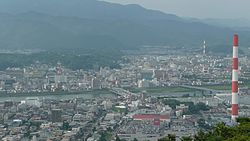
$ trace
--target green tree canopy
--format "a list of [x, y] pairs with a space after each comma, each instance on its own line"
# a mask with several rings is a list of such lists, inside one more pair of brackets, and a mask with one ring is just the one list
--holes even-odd
[[226, 126], [225, 123], [220, 123], [215, 126], [212, 130], [206, 133], [202, 131], [198, 132], [198, 134], [194, 136], [194, 141], [250, 141], [250, 118], [238, 118], [237, 121], [238, 121], [238, 125], [234, 126]]

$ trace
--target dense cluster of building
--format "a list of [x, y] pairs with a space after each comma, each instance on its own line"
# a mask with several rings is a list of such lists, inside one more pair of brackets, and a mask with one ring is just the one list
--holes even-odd
[[[67, 141], [83, 140], [90, 141], [97, 141], [103, 138], [107, 140], [114, 140], [118, 138], [128, 140], [133, 140], [133, 139], [154, 141], [168, 134], [175, 134], [179, 138], [183, 136], [188, 136], [196, 134], [199, 129], [206, 129], [221, 121], [230, 123], [230, 102], [228, 98], [217, 95], [184, 95], [187, 93], [159, 96], [145, 92], [132, 93], [126, 88], [154, 88], [174, 86], [191, 85], [197, 86], [204, 85], [226, 84], [230, 85], [231, 81], [231, 59], [226, 57], [209, 56], [205, 54], [201, 55], [150, 55], [124, 56], [120, 63], [121, 69], [113, 69], [106, 67], [102, 67], [96, 70], [73, 70], [63, 67], [59, 62], [57, 66], [52, 66], [44, 64], [38, 62], [28, 67], [22, 68], [9, 68], [4, 71], [0, 72], [0, 87], [1, 95], [5, 96], [11, 93], [21, 94], [40, 93], [39, 97], [32, 97], [8, 100], [0, 102], [0, 139], [7, 141], [23, 141], [27, 140], [38, 141], [45, 141], [49, 140], [54, 141], [60, 140]], [[73, 96], [65, 100], [42, 95], [44, 93], [61, 92], [81, 92], [86, 95], [86, 90], [98, 90], [98, 95], [89, 98], [85, 97]], [[246, 58], [241, 58], [240, 62], [239, 73], [240, 77], [239, 84], [248, 82], [250, 61]], [[249, 117], [250, 109], [249, 103], [241, 101], [240, 105], [241, 109], [239, 115]], [[190, 105], [186, 102], [192, 103], [195, 105], [201, 103], [210, 108], [205, 110], [199, 110], [198, 113], [192, 113]], [[171, 102], [163, 102], [168, 99], [180, 102], [173, 106]], [[104, 90], [112, 96], [107, 97], [102, 93]], [[248, 88], [246, 88], [246, 92], [248, 95]]]
[[[91, 141], [99, 141], [105, 134], [109, 134], [108, 140], [114, 140], [117, 138], [129, 140], [137, 139], [141, 141], [146, 140], [154, 141], [168, 134], [175, 134], [179, 138], [183, 136], [188, 136], [196, 134], [199, 129], [206, 129], [219, 122], [225, 122], [230, 123], [230, 110], [223, 100], [213, 97], [191, 97], [159, 98], [145, 94], [137, 95], [118, 95], [112, 94], [107, 96], [103, 94], [91, 98], [81, 97], [70, 98], [65, 100], [38, 97], [34, 97], [24, 98], [20, 101], [16, 100], [9, 100], [0, 102], [1, 111], [0, 118], [0, 137], [6, 141], [23, 141], [27, 140], [38, 141], [55, 141], [59, 140], [68, 141], [82, 140]], [[187, 102], [192, 102], [195, 104], [202, 103], [210, 108], [206, 110], [200, 110], [199, 113], [190, 113], [190, 108]], [[250, 116], [250, 104], [246, 102], [241, 111], [240, 115]], [[171, 102], [163, 102], [166, 100], [176, 100], [185, 103], [173, 106]]]
[[[140, 87], [138, 88], [153, 87], [178, 86], [181, 85], [202, 85], [225, 84], [230, 84], [231, 70], [231, 58], [214, 56], [198, 55], [168, 55], [164, 56], [154, 55], [142, 55], [138, 56], [125, 56], [120, 63], [121, 69], [111, 69], [107, 67], [102, 67], [97, 70], [71, 70], [63, 67], [59, 62], [57, 66], [53, 66], [42, 64], [38, 62], [28, 67], [22, 68], [10, 68], [0, 72], [0, 91], [8, 93], [48, 92], [60, 90], [67, 91], [76, 91], [107, 88], [120, 87]], [[250, 72], [249, 71], [250, 61], [246, 58], [240, 58], [240, 65], [239, 69], [240, 73], [240, 77], [239, 84], [248, 81]]]
[[[112, 104], [110, 100], [113, 99], [99, 98], [98, 97], [94, 99], [89, 99], [77, 98], [66, 100], [49, 99], [45, 98], [41, 99], [37, 98], [27, 98], [21, 101], [5, 101], [0, 103], [1, 109], [0, 119], [1, 119], [0, 135], [2, 140], [10, 141], [27, 140], [46, 140], [62, 140], [66, 141], [69, 140], [86, 139], [91, 134], [94, 127], [98, 127], [97, 122], [105, 113], [107, 108], [111, 108]], [[99, 124], [102, 122], [98, 122]]]

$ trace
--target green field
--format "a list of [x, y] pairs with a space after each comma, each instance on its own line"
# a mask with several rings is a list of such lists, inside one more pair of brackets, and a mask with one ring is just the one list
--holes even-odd
[[[229, 85], [210, 85], [198, 86], [200, 87], [207, 88], [215, 90], [231, 90], [231, 84], [227, 84]], [[250, 83], [245, 83], [247, 84], [239, 84], [239, 88], [246, 87], [250, 87]]]
[[168, 93], [183, 92], [192, 92], [195, 90], [181, 87], [157, 87], [155, 88], [129, 88], [126, 90], [130, 90], [128, 91], [135, 93], [139, 93], [145, 91], [148, 93]]

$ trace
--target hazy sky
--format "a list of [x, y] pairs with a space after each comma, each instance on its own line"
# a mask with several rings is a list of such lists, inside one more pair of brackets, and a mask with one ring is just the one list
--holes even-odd
[[250, 0], [104, 0], [106, 1], [119, 3], [124, 4], [139, 4], [142, 6], [147, 8], [160, 10], [166, 13], [170, 13], [175, 14], [179, 16], [191, 17], [200, 18], [225, 18], [236, 19], [241, 18], [250, 19]]

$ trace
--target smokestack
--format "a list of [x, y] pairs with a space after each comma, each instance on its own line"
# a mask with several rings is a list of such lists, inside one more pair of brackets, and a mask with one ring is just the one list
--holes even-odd
[[233, 38], [233, 52], [232, 69], [232, 116], [231, 114], [232, 121], [234, 121], [235, 123], [237, 116], [238, 118], [238, 36], [236, 33]]

